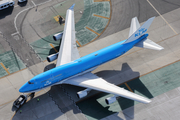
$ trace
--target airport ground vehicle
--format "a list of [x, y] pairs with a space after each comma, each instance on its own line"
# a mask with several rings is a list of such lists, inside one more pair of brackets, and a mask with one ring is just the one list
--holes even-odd
[[14, 101], [13, 105], [17, 108], [18, 108], [22, 105], [27, 101], [27, 98], [28, 96], [24, 94], [22, 95], [21, 95]]
[[18, 0], [19, 3], [26, 2], [28, 0]]
[[14, 5], [14, 1], [12, 0], [0, 0], [0, 10], [2, 10], [9, 7]]

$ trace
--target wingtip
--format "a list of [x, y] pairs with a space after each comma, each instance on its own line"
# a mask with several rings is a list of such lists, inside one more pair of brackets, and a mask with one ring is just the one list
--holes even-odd
[[165, 48], [162, 47], [158, 50], [163, 50]]
[[73, 10], [74, 10], [74, 8], [75, 4], [74, 4], [68, 9]]
[[161, 46], [160, 45], [156, 46], [157, 47], [153, 50], [160, 50], [158, 51], [165, 49]]
[[152, 100], [147, 98], [146, 97], [143, 101], [139, 101], [142, 103], [147, 104], [151, 102], [152, 102]]
[[144, 102], [144, 104], [148, 104], [152, 102], [151, 99], [150, 101]]

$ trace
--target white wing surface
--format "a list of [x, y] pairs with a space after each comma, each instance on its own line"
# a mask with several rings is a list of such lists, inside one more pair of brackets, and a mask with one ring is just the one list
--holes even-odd
[[75, 35], [75, 31], [74, 14], [74, 5], [76, 4], [74, 4], [67, 10], [66, 15], [66, 19], [63, 33], [63, 37], [61, 43], [59, 52], [57, 61], [56, 66], [56, 67], [70, 62], [76, 59], [80, 58], [79, 52], [76, 45]]
[[104, 92], [109, 93], [123, 97], [133, 100], [144, 103], [148, 103], [152, 101], [151, 100], [141, 96], [129, 91], [119, 87], [113, 84], [109, 83], [103, 79], [91, 73], [86, 73], [86, 74], [69, 79], [63, 82], [63, 83], [68, 84], [74, 85], [78, 86], [92, 89]]

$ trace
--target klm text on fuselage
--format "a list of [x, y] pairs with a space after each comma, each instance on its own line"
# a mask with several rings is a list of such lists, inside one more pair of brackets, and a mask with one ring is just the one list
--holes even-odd
[[143, 28], [141, 28], [138, 33], [135, 34], [135, 37], [137, 37], [141, 35], [147, 31], [147, 29]]

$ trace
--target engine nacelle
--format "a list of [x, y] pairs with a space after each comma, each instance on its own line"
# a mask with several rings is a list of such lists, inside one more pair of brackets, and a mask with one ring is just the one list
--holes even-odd
[[92, 90], [90, 89], [85, 89], [85, 90], [77, 92], [77, 97], [81, 99], [82, 98], [87, 96], [87, 94]]
[[109, 104], [107, 105], [114, 103], [117, 99], [118, 96], [114, 95], [113, 97], [109, 97], [105, 99], [106, 104]]
[[61, 39], [63, 35], [63, 32], [59, 33], [58, 33], [53, 36], [53, 39], [56, 41]]
[[57, 59], [58, 57], [58, 53], [54, 53], [56, 54], [49, 55], [47, 58], [47, 61], [50, 62], [51, 62]]

